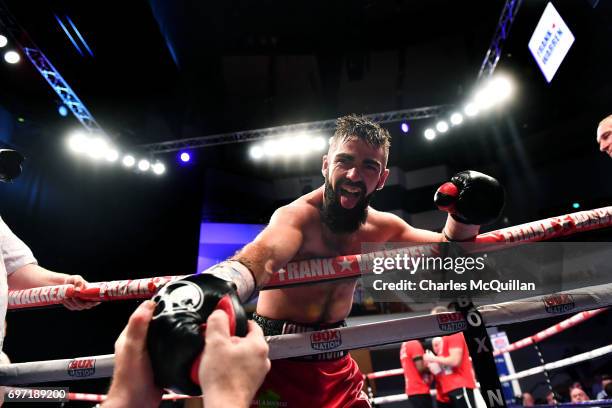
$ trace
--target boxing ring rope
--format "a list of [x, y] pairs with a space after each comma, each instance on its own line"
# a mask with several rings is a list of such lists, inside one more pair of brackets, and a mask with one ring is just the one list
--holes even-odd
[[545, 371], [553, 370], [596, 358], [612, 353], [612, 344], [602, 347], [554, 362], [535, 367], [510, 375], [500, 377], [500, 382], [507, 382], [518, 379], [541, 373]]
[[[183, 276], [164, 276], [160, 277], [92, 283], [82, 289], [77, 289], [72, 285], [62, 285], [33, 288], [8, 292], [8, 309], [16, 309], [56, 305], [69, 298], [97, 301], [106, 301], [150, 298], [159, 287], [170, 281], [178, 279]], [[478, 235], [475, 239], [476, 243], [488, 244], [487, 249], [494, 249], [499, 244], [532, 242], [562, 237], [576, 233], [612, 226], [612, 206], [568, 214], [506, 228]], [[372, 272], [368, 261], [374, 254], [358, 254], [337, 257], [297, 261], [288, 263], [286, 267], [274, 274], [262, 290], [301, 284], [348, 278], [356, 278]], [[395, 250], [409, 253], [414, 256], [426, 253], [434, 253], [434, 245], [422, 245]]]
[[[581, 402], [577, 402], [557, 403], [553, 406], [557, 407], [572, 408], [589, 407], [593, 407], [593, 406], [602, 408], [607, 407], [612, 407], [612, 399], [606, 399], [604, 400], [594, 400]], [[534, 405], [533, 408], [549, 408], [552, 406], [550, 405], [538, 404], [540, 405]]]
[[[554, 362], [546, 364], [522, 371], [513, 375], [503, 376], [499, 377], [501, 382], [508, 382], [514, 380], [541, 373], [547, 370], [553, 370], [596, 358], [612, 353], [612, 345], [608, 345], [599, 348]], [[392, 395], [377, 397], [371, 399], [372, 404], [383, 404], [408, 400], [408, 397], [405, 393]], [[592, 404], [596, 406], [601, 406], [601, 404]]]
[[[511, 344], [507, 348], [496, 350], [493, 354], [496, 356], [505, 353], [514, 351], [532, 344], [540, 342], [547, 338], [551, 337], [577, 325], [607, 310], [607, 308], [603, 308], [599, 309], [591, 310], [581, 312], [546, 329]], [[391, 377], [392, 376], [403, 375], [403, 370], [401, 367], [396, 369], [392, 369], [379, 371], [366, 374], [365, 377], [370, 380], [375, 379]]]
[[365, 375], [366, 378], [371, 380], [376, 379], [385, 378], [404, 374], [404, 372], [402, 368], [396, 368], [398, 369], [393, 369], [385, 370], [369, 373]]
[[[461, 313], [454, 312], [397, 319], [334, 329], [266, 337], [270, 348], [269, 355], [270, 359], [281, 359], [315, 354], [327, 351], [340, 351], [401, 342], [406, 340], [452, 334], [463, 330], [467, 325]], [[528, 298], [520, 300], [478, 307], [487, 327], [527, 321], [612, 305], [612, 283], [565, 291], [556, 295]], [[42, 361], [0, 365], [0, 385], [10, 385], [110, 377], [113, 370], [113, 354], [80, 358]]]
[[597, 315], [609, 309], [606, 308], [602, 308], [600, 309], [590, 310], [581, 312], [575, 315], [533, 335], [517, 341], [511, 344], [507, 347], [503, 349], [499, 349], [494, 352], [494, 356], [513, 351], [538, 343], [548, 338], [560, 333]]

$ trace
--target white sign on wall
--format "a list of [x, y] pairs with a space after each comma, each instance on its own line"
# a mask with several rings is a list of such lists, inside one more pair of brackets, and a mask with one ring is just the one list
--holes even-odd
[[550, 1], [544, 11], [529, 42], [528, 47], [543, 73], [547, 81], [550, 82], [554, 76], [573, 43], [576, 39]]

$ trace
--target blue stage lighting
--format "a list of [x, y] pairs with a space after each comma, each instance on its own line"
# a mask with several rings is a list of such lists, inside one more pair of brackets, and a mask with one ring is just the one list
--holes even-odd
[[409, 125], [407, 124], [409, 123], [403, 122], [401, 125], [401, 129], [403, 133], [408, 133], [410, 129]]
[[60, 105], [58, 109], [58, 112], [60, 116], [65, 117], [67, 116], [69, 112], [67, 107], [63, 105]]
[[572, 208], [577, 209], [581, 208], [580, 207], [580, 203], [576, 202], [575, 201], [572, 205]]
[[179, 158], [182, 163], [186, 163], [190, 162], [191, 158], [191, 154], [188, 152], [186, 151], [180, 152], [179, 157]]

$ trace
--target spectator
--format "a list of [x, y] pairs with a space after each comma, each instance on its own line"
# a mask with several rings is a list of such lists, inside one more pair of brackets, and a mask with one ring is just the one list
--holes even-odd
[[570, 399], [572, 403], [589, 401], [590, 400], [588, 396], [585, 391], [581, 388], [576, 386], [570, 389]]
[[562, 402], [562, 400], [558, 394], [552, 391], [550, 391], [546, 396], [546, 401], [547, 405], [555, 405], [561, 402]]
[[532, 394], [528, 392], [524, 392], [522, 396], [522, 406], [527, 407], [531, 407], [535, 405], [535, 400]]
[[608, 384], [612, 384], [612, 377], [608, 374], [603, 374], [601, 377], [601, 383], [602, 389], [596, 396], [598, 400], [607, 399], [611, 398], [612, 396], [608, 391], [607, 393], [607, 388]]

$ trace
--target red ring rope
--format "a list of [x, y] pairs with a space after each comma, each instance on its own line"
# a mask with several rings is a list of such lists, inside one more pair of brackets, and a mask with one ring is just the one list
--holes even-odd
[[[60, 304], [63, 300], [71, 298], [96, 301], [103, 301], [150, 298], [160, 286], [182, 276], [166, 276], [150, 278], [93, 283], [84, 289], [78, 290], [72, 285], [51, 286], [14, 291], [9, 291], [8, 300], [8, 309], [16, 309]], [[475, 242], [491, 244], [498, 243], [525, 243], [552, 239], [586, 231], [612, 226], [612, 206], [578, 212], [510, 227], [482, 234], [476, 237]], [[348, 278], [356, 278], [367, 272], [367, 255], [358, 254], [329, 258], [305, 260], [291, 262], [273, 276], [263, 289], [269, 289], [293, 285]], [[427, 251], [431, 252], [433, 247], [429, 244], [406, 249], [416, 255]]]

